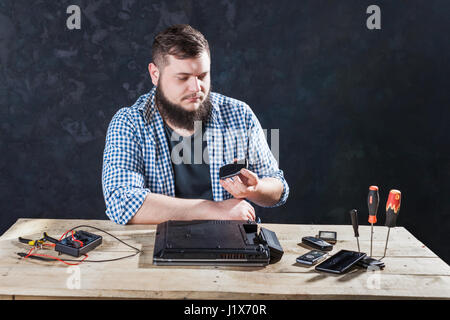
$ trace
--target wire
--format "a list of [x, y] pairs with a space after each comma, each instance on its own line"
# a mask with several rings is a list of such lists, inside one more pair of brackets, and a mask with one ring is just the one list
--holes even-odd
[[[74, 239], [73, 231], [79, 228], [91, 228], [99, 231], [104, 233], [108, 235], [127, 246], [137, 251], [133, 254], [117, 258], [112, 259], [98, 260], [87, 260], [87, 256], [85, 253], [85, 258], [81, 260], [71, 259], [60, 259], [56, 257], [48, 255], [40, 254], [30, 254], [36, 248], [34, 247], [26, 254], [18, 254], [26, 258], [34, 256], [43, 257], [51, 259], [54, 259], [69, 265], [77, 265], [83, 262], [108, 262], [120, 260], [131, 257], [143, 252], [143, 251], [137, 248], [132, 246], [115, 236], [110, 233], [99, 228], [87, 225], [80, 225], [66, 231], [59, 239], [60, 242], [67, 233], [71, 232], [72, 236], [72, 240], [78, 241], [83, 245], [82, 241]], [[79, 262], [75, 264], [68, 263], [66, 262]], [[46, 244], [50, 246], [55, 246], [55, 244]]]
[[[77, 260], [67, 259], [63, 260], [53, 256], [44, 254], [35, 254], [37, 253], [31, 254], [31, 252], [37, 247], [32, 247], [28, 253], [29, 254], [19, 254], [20, 256], [24, 256], [24, 258], [35, 257], [40, 257], [49, 258], [47, 259], [41, 259], [48, 261], [52, 259], [62, 262], [68, 265], [78, 265], [87, 259], [88, 255], [86, 253], [84, 258], [81, 260]], [[69, 263], [66, 261], [75, 261], [79, 263]]]
[[83, 247], [84, 245], [85, 244], [81, 241], [77, 239], [75, 239], [73, 230], [71, 230], [72, 240], [73, 241], [78, 242], [80, 243], [80, 247]]

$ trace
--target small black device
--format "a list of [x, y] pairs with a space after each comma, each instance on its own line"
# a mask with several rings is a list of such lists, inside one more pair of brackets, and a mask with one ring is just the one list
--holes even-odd
[[333, 247], [333, 245], [323, 240], [313, 237], [308, 236], [302, 238], [302, 243], [316, 249], [323, 251], [331, 251]]
[[220, 179], [225, 179], [239, 175], [240, 172], [242, 168], [248, 169], [248, 161], [246, 158], [245, 160], [241, 160], [234, 163], [225, 165], [223, 166], [219, 169], [219, 175]]
[[221, 220], [207, 220], [175, 221], [171, 220], [158, 224], [156, 232], [153, 260], [153, 264], [158, 265], [207, 265], [262, 266], [279, 261], [284, 253], [275, 233], [265, 228], [258, 228], [258, 224], [253, 221]]
[[55, 251], [63, 254], [67, 254], [75, 257], [79, 257], [94, 249], [102, 243], [102, 237], [82, 230], [76, 231], [62, 239], [61, 240], [57, 240], [51, 237], [44, 233], [44, 238], [50, 242], [55, 243]]
[[331, 244], [335, 244], [337, 241], [337, 232], [331, 231], [319, 231], [318, 238], [323, 240]]
[[278, 262], [282, 257], [284, 253], [283, 249], [280, 244], [276, 235], [273, 231], [261, 227], [260, 229], [259, 236], [259, 242], [267, 245], [269, 249], [270, 254], [270, 258], [269, 262], [270, 264]]
[[321, 251], [313, 250], [303, 255], [296, 258], [296, 261], [301, 264], [310, 265], [312, 265], [316, 263], [322, 259], [326, 256], [326, 253]]
[[327, 272], [336, 274], [340, 274], [344, 273], [348, 270], [359, 261], [366, 257], [366, 253], [362, 253], [354, 251], [342, 250], [337, 253], [315, 267], [317, 271]]

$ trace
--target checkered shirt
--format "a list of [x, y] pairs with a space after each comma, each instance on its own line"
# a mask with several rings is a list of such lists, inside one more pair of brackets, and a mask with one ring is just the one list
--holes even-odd
[[[106, 208], [106, 215], [114, 222], [124, 225], [132, 218], [142, 205], [147, 194], [151, 192], [175, 197], [174, 177], [169, 146], [164, 130], [164, 122], [155, 104], [155, 86], [150, 92], [139, 97], [135, 104], [130, 107], [121, 108], [113, 117], [108, 128], [103, 158], [102, 185]], [[204, 161], [209, 162], [213, 197], [214, 201], [222, 201], [233, 197], [219, 183], [219, 168], [225, 164], [232, 163], [234, 159], [242, 159], [247, 158], [249, 162], [249, 170], [257, 174], [259, 178], [270, 177], [278, 178], [283, 183], [283, 192], [278, 203], [271, 207], [280, 206], [286, 202], [289, 192], [289, 188], [284, 176], [268, 146], [266, 138], [258, 120], [253, 112], [247, 104], [220, 94], [211, 92], [210, 97], [212, 105], [211, 117], [205, 125], [205, 132], [208, 149], [208, 155]]]

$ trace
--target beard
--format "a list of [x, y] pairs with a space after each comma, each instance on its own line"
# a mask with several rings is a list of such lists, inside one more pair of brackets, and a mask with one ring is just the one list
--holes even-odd
[[181, 105], [175, 104], [169, 101], [165, 95], [159, 82], [155, 94], [155, 99], [156, 105], [164, 121], [168, 122], [179, 128], [185, 129], [190, 131], [194, 131], [194, 122], [199, 121], [206, 123], [209, 119], [211, 114], [212, 106], [210, 99], [210, 94], [211, 88], [208, 92], [204, 100], [197, 109], [193, 111], [185, 110]]

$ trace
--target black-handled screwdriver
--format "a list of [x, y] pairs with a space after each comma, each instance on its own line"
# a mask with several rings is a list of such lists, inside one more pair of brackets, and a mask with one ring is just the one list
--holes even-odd
[[356, 209], [352, 209], [350, 212], [351, 219], [354, 231], [355, 236], [357, 240], [358, 250], [359, 253], [360, 251], [359, 239], [358, 224], [358, 220], [357, 211]]
[[396, 221], [399, 214], [401, 203], [401, 192], [398, 190], [391, 190], [389, 194], [386, 206], [386, 220], [385, 224], [388, 228], [388, 230], [386, 242], [383, 256], [380, 260], [384, 258], [386, 254], [387, 246], [389, 238], [390, 228], [392, 228], [396, 226]]
[[373, 232], [373, 224], [377, 222], [377, 220], [376, 216], [378, 208], [379, 202], [379, 198], [378, 187], [376, 186], [371, 186], [369, 187], [368, 200], [368, 204], [369, 218], [368, 222], [371, 223], [371, 236], [370, 253], [370, 257], [372, 257]]

